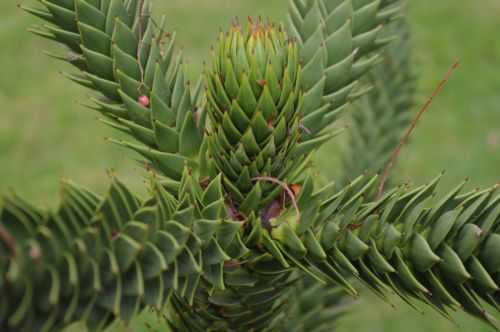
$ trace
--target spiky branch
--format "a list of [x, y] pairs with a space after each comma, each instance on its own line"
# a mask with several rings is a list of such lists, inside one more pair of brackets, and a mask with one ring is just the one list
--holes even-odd
[[[57, 331], [77, 320], [86, 322], [89, 330], [98, 331], [117, 319], [128, 321], [146, 306], [162, 309], [174, 292], [192, 305], [199, 284], [203, 283], [209, 288], [224, 289], [224, 262], [244, 256], [249, 251], [242, 242], [239, 230], [242, 224], [226, 219], [220, 176], [213, 180], [203, 190], [186, 171], [183, 177], [181, 187], [174, 196], [153, 178], [151, 184], [151, 198], [141, 202], [115, 177], [106, 197], [100, 197], [83, 188], [71, 183], [64, 183], [62, 189], [62, 203], [56, 211], [41, 211], [15, 196], [4, 197], [0, 212], [0, 229], [12, 240], [8, 243], [4, 240], [0, 241], [0, 287], [2, 296], [0, 302], [0, 326], [2, 331]], [[231, 273], [227, 283], [231, 285]]]
[[85, 87], [95, 90], [101, 95], [92, 99], [89, 107], [103, 114], [105, 123], [134, 137], [140, 144], [118, 141], [114, 142], [135, 150], [148, 160], [155, 169], [172, 179], [179, 180], [186, 162], [195, 168], [201, 144], [204, 119], [201, 109], [202, 83], [192, 87], [187, 79], [181, 53], [175, 50], [175, 34], [165, 31], [165, 17], [158, 24], [150, 15], [150, 5], [142, 0], [41, 0], [43, 9], [22, 6], [24, 10], [48, 22], [30, 29], [33, 33], [66, 46], [68, 51], [63, 55], [50, 55], [73, 65], [78, 72], [64, 74], [70, 79]]
[[[333, 135], [325, 130], [342, 112], [348, 101], [364, 93], [357, 83], [376, 62], [380, 47], [392, 39], [381, 34], [382, 25], [399, 14], [401, 1], [345, 0], [293, 0], [290, 17], [293, 39], [289, 39], [277, 25], [250, 22], [248, 31], [237, 25], [220, 37], [213, 68], [206, 71], [209, 126], [199, 108], [203, 88], [191, 91], [178, 57], [173, 57], [173, 42], [162, 44], [170, 36], [149, 17], [149, 7], [139, 0], [42, 0], [43, 9], [24, 8], [50, 24], [32, 31], [67, 46], [71, 51], [65, 59], [81, 71], [68, 77], [102, 94], [102, 98], [93, 99], [94, 107], [106, 117], [108, 124], [133, 136], [140, 144], [117, 142], [141, 153], [162, 176], [153, 176], [149, 200], [141, 201], [115, 179], [107, 196], [103, 198], [72, 184], [66, 184], [61, 208], [54, 212], [40, 211], [14, 196], [2, 201], [0, 220], [0, 328], [7, 331], [58, 330], [76, 320], [83, 320], [95, 331], [116, 319], [128, 320], [147, 305], [161, 307], [168, 303], [170, 328], [177, 331], [236, 330], [274, 330], [286, 327], [285, 313], [308, 312], [292, 305], [294, 283], [304, 280], [297, 272], [301, 271], [320, 283], [339, 285], [351, 293], [357, 293], [348, 278], [355, 276], [383, 297], [390, 289], [409, 302], [414, 298], [426, 302], [444, 314], [447, 307], [457, 306], [493, 324], [481, 305], [480, 298], [498, 308], [498, 263], [500, 199], [493, 189], [460, 195], [457, 189], [437, 203], [427, 205], [438, 180], [408, 192], [398, 187], [374, 203], [367, 198], [377, 178], [359, 179], [339, 192], [333, 184], [316, 191], [307, 170], [309, 154]], [[325, 294], [324, 302], [338, 300]]]
[[383, 298], [390, 293], [394, 293], [410, 304], [415, 300], [426, 303], [449, 319], [447, 308], [459, 308], [499, 329], [494, 318], [488, 314], [482, 303], [488, 303], [498, 310], [500, 302], [500, 261], [496, 258], [500, 245], [500, 197], [497, 193], [499, 184], [485, 190], [476, 190], [461, 194], [465, 181], [441, 199], [431, 203], [439, 177], [427, 185], [412, 189], [396, 188], [377, 201], [365, 200], [366, 194], [371, 192], [376, 185], [377, 176], [368, 181], [360, 177], [343, 190], [332, 195], [327, 194], [331, 186], [315, 192], [312, 180], [306, 180], [298, 200], [302, 213], [308, 217], [297, 220], [292, 213], [280, 216], [271, 222], [273, 238], [280, 242], [274, 256], [285, 264], [293, 263], [312, 276], [344, 286], [347, 291], [357, 294], [348, 277], [355, 277]]
[[303, 139], [304, 143], [309, 141], [316, 142], [319, 147], [327, 138], [328, 132], [324, 130], [335, 122], [345, 111], [349, 102], [364, 94], [364, 90], [360, 85], [360, 80], [377, 62], [381, 58], [377, 50], [392, 40], [393, 36], [382, 34], [383, 25], [398, 15], [403, 4], [401, 0], [382, 1], [376, 0], [363, 0], [359, 1], [343, 0], [290, 0], [289, 25], [291, 33], [301, 45], [301, 59], [303, 64], [301, 86], [304, 91], [303, 124], [305, 131]]

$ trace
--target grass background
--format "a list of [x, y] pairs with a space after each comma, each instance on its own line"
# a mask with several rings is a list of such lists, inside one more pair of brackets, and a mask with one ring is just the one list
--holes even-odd
[[[490, 185], [500, 180], [500, 44], [497, 39], [500, 28], [500, 2], [496, 0], [473, 1], [467, 0], [441, 0], [437, 1], [413, 1], [410, 8], [410, 15], [413, 26], [417, 70], [420, 76], [419, 91], [420, 105], [457, 57], [462, 64], [420, 125], [411, 144], [402, 153], [399, 168], [395, 175], [402, 181], [410, 180], [417, 183], [429, 180], [442, 170], [448, 171], [441, 188], [448, 188], [465, 177], [470, 177], [474, 186]], [[134, 187], [141, 191], [141, 170], [132, 160], [132, 154], [104, 142], [103, 137], [117, 135], [96, 121], [97, 115], [84, 109], [78, 103], [85, 100], [86, 92], [62, 78], [59, 72], [64, 66], [41, 55], [42, 50], [54, 49], [53, 45], [27, 33], [26, 28], [38, 22], [16, 8], [16, 0], [0, 1], [0, 192], [12, 188], [41, 205], [52, 206], [57, 205], [58, 178], [67, 177], [98, 191], [104, 190], [106, 185], [106, 168], [113, 168]], [[178, 39], [193, 67], [193, 72], [198, 71], [220, 27], [225, 27], [233, 16], [263, 15], [283, 20], [287, 0], [153, 0], [157, 12], [168, 14], [169, 29], [178, 31]], [[437, 332], [455, 332], [459, 331], [486, 332], [491, 330], [484, 325], [462, 315], [457, 315], [457, 327], [427, 310], [425, 316], [396, 301], [396, 310], [367, 295], [358, 304], [352, 314], [344, 320], [339, 331], [374, 332], [416, 331]], [[339, 172], [336, 161], [341, 140], [332, 143], [319, 153], [318, 164], [328, 176], [334, 178]], [[128, 330], [120, 326], [114, 330], [147, 331], [139, 318]]]

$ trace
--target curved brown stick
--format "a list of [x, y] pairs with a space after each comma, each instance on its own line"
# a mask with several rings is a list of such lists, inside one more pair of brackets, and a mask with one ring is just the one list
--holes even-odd
[[255, 177], [251, 179], [254, 181], [265, 181], [269, 182], [274, 183], [281, 186], [285, 191], [290, 198], [298, 216], [298, 221], [300, 224], [301, 216], [300, 211], [298, 207], [298, 205], [293, 192], [288, 185], [284, 182], [272, 177], [266, 176], [258, 176], [260, 177]]
[[382, 178], [381, 178], [376, 199], [381, 198], [384, 192], [384, 188], [387, 181], [390, 173], [396, 162], [400, 154], [403, 147], [407, 142], [415, 129], [420, 119], [426, 112], [430, 107], [434, 99], [443, 89], [446, 84], [453, 73], [459, 66], [460, 62], [457, 60], [449, 69], [444, 78], [435, 89], [432, 94], [426, 102], [418, 113], [405, 134], [400, 141], [398, 145], [392, 154], [391, 158], [387, 166], [384, 171]]

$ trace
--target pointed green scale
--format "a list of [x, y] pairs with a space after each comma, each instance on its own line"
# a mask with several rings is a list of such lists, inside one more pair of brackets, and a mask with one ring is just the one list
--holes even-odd
[[243, 192], [249, 192], [252, 188], [253, 187], [252, 180], [247, 167], [245, 167], [241, 172], [237, 181], [236, 184]]
[[23, 10], [29, 14], [41, 19], [52, 23], [53, 22], [53, 18], [52, 14], [48, 11], [45, 10], [32, 7], [29, 6], [19, 5], [19, 8]]
[[473, 254], [479, 246], [482, 240], [484, 234], [481, 228], [474, 224], [466, 224], [462, 229], [458, 235], [456, 239], [454, 248], [457, 253], [462, 261], [467, 261]]
[[114, 244], [115, 254], [118, 259], [118, 264], [121, 271], [126, 271], [133, 263], [142, 249], [142, 246], [136, 241], [130, 237], [124, 234], [119, 234], [117, 238], [114, 240]]
[[322, 261], [327, 259], [327, 255], [321, 246], [321, 245], [314, 235], [310, 228], [304, 234], [304, 241], [303, 241], [306, 248], [309, 256], [314, 260], [318, 261]]
[[204, 243], [208, 243], [209, 241], [215, 233], [218, 228], [220, 227], [221, 223], [221, 221], [217, 220], [208, 220], [200, 219], [195, 222], [193, 226], [193, 231], [196, 236]]
[[289, 268], [290, 266], [289, 264], [283, 255], [282, 251], [281, 251], [277, 245], [271, 238], [268, 232], [267, 231], [263, 231], [262, 235], [262, 243], [264, 246], [275, 259], [281, 264], [283, 268]]
[[231, 119], [232, 123], [235, 125], [239, 132], [243, 132], [247, 129], [250, 124], [250, 120], [243, 110], [237, 102], [238, 101], [234, 100], [233, 101], [231, 108], [229, 112]]
[[220, 200], [214, 202], [204, 207], [201, 213], [204, 218], [211, 219], [217, 219], [222, 217], [225, 215], [224, 212], [225, 208], [224, 199], [220, 199]]
[[120, 303], [122, 295], [122, 285], [121, 278], [119, 277], [112, 281], [112, 284], [108, 284], [103, 290], [98, 299], [99, 305], [105, 308], [115, 315], [119, 315], [120, 311]]
[[260, 148], [258, 144], [255, 136], [251, 130], [247, 130], [241, 138], [241, 141], [245, 149], [249, 155], [249, 157], [253, 157], [259, 154], [260, 150]]
[[417, 278], [412, 270], [410, 266], [407, 265], [400, 250], [396, 249], [394, 254], [395, 260], [395, 267], [398, 273], [398, 277], [404, 285], [414, 292], [428, 294], [429, 292], [425, 286], [421, 284], [421, 283]]
[[376, 44], [375, 42], [378, 35], [382, 28], [382, 26], [379, 26], [374, 29], [357, 35], [357, 36], [353, 38], [353, 48], [355, 49], [359, 49], [359, 53], [363, 54], [364, 53], [368, 53], [376, 48]]
[[368, 254], [368, 256], [372, 264], [376, 269], [379, 273], [384, 274], [393, 273], [396, 271], [392, 265], [386, 260], [384, 256], [380, 253], [374, 240], [372, 239], [370, 243], [370, 250]]
[[171, 264], [175, 259], [179, 252], [180, 252], [181, 248], [175, 238], [175, 237], [168, 233], [163, 231], [159, 231], [157, 235], [157, 244], [158, 248], [164, 257], [167, 265]]
[[356, 5], [359, 9], [355, 11], [353, 18], [353, 31], [356, 35], [362, 32], [371, 30], [375, 28], [377, 24], [376, 20], [373, 18], [378, 14], [377, 12], [380, 5], [377, 1], [365, 1], [363, 5], [359, 4]]
[[430, 286], [430, 289], [435, 296], [439, 296], [440, 300], [449, 305], [456, 306], [456, 307], [460, 306], [460, 303], [453, 297], [445, 286], [432, 271], [428, 271], [426, 277], [427, 275], [427, 280]]
[[[132, 115], [142, 114], [146, 112], [134, 112], [139, 108], [146, 109], [140, 105], [136, 102], [141, 95], [149, 93], [148, 89], [139, 81], [131, 77], [125, 73], [120, 70], [116, 70], [116, 76], [117, 80], [120, 86], [120, 92], [128, 97], [129, 101], [127, 106], [133, 107], [132, 100], [139, 106], [135, 106], [131, 111]], [[140, 123], [145, 126], [150, 127], [152, 124], [145, 122]]]
[[207, 243], [209, 243], [207, 247], [202, 251], [203, 259], [203, 263], [208, 265], [212, 265], [222, 263], [225, 261], [229, 260], [231, 258], [224, 251], [220, 246], [218, 242], [213, 238]]
[[165, 174], [175, 180], [179, 180], [181, 178], [185, 165], [195, 166], [194, 162], [188, 159], [177, 154], [165, 153], [150, 149], [145, 148], [141, 146], [130, 143], [116, 141], [112, 141], [118, 144], [128, 147], [136, 151], [154, 163], [154, 165], [157, 169]]
[[223, 274], [223, 264], [215, 264], [213, 265], [205, 265], [203, 266], [204, 270], [204, 278], [217, 289], [220, 290], [224, 290], [225, 288]]
[[201, 267], [198, 263], [196, 257], [188, 247], [185, 247], [184, 251], [176, 258], [178, 269], [178, 273], [180, 277], [198, 273], [201, 272]]
[[179, 133], [174, 129], [158, 121], [154, 121], [154, 131], [156, 144], [161, 152], [174, 153], [179, 152]]
[[109, 80], [114, 80], [113, 60], [105, 55], [97, 52], [92, 51], [84, 46], [82, 44], [82, 50], [86, 60], [89, 71], [95, 75], [98, 75], [103, 78]]
[[256, 111], [258, 103], [250, 84], [249, 77], [243, 75], [243, 77], [237, 99], [238, 104], [240, 105], [248, 117], [251, 118], [253, 113]]
[[216, 236], [218, 242], [221, 246], [224, 251], [226, 251], [234, 240], [237, 234], [240, 230], [242, 226], [240, 222], [231, 221], [227, 220], [223, 220], [219, 228], [217, 229]]
[[123, 230], [123, 233], [129, 236], [136, 241], [140, 243], [144, 243], [147, 239], [149, 236], [149, 229], [147, 225], [143, 223], [139, 222], [135, 222], [133, 221], [126, 224]]
[[344, 240], [343, 239], [341, 250], [347, 255], [350, 260], [354, 261], [359, 259], [363, 256], [369, 251], [370, 247], [362, 241], [355, 235], [349, 230], [345, 231]]
[[228, 97], [232, 100], [236, 99], [238, 96], [239, 89], [239, 85], [235, 71], [233, 65], [233, 63], [230, 58], [226, 58], [225, 63], [225, 67], [224, 86], [226, 90], [228, 93]]
[[89, 4], [88, 1], [82, 0], [75, 1], [76, 5], [76, 11], [78, 19], [81, 22], [94, 27], [100, 30], [105, 30], [106, 18], [102, 12], [95, 7]]
[[259, 100], [257, 105], [257, 109], [262, 110], [265, 119], [269, 121], [276, 118], [278, 114], [278, 111], [276, 107], [272, 96], [269, 89], [268, 85], [266, 84], [263, 89]]
[[500, 255], [497, 254], [500, 252], [500, 234], [495, 233], [488, 236], [480, 252], [479, 257], [481, 261], [484, 265], [487, 270], [492, 274], [497, 273], [500, 277]]
[[[325, 42], [326, 49], [328, 54], [328, 66], [330, 66], [341, 61], [351, 54], [353, 49], [352, 40], [352, 25], [350, 20], [345, 19], [339, 21], [342, 25], [335, 30], [335, 32], [329, 35]], [[330, 21], [326, 24], [331, 24], [334, 22]]]
[[[170, 96], [171, 92], [167, 85], [164, 74], [161, 67], [159, 63], [155, 62], [155, 66], [150, 66], [153, 68], [152, 83], [152, 93], [157, 96], [158, 99], [164, 104], [166, 108], [169, 108]], [[155, 112], [156, 118], [157, 120], [169, 125], [173, 125], [173, 121], [176, 119], [171, 119], [166, 116], [169, 114], [162, 114], [162, 112]], [[146, 68], [146, 76], [148, 75]]]
[[109, 5], [107, 13], [107, 20], [105, 29], [105, 33], [109, 35], [113, 33], [113, 30], [118, 21], [125, 26], [131, 26], [130, 17], [127, 12], [125, 5], [122, 0], [109, 0]]
[[303, 243], [299, 238], [296, 233], [291, 227], [286, 220], [277, 227], [272, 230], [271, 234], [273, 238], [279, 240], [287, 250], [287, 252], [293, 255], [298, 259], [302, 258], [307, 254], [307, 250]]
[[491, 203], [486, 207], [484, 212], [480, 215], [477, 222], [479, 227], [486, 233], [490, 232], [494, 226], [496, 221], [500, 218], [500, 195], [495, 199], [493, 199]]
[[456, 221], [460, 211], [450, 211], [439, 217], [439, 218], [432, 226], [431, 230], [428, 236], [427, 240], [432, 250], [436, 250], [440, 245], [446, 238], [449, 233], [452, 229]]
[[473, 255], [469, 261], [468, 260], [467, 268], [471, 275], [474, 283], [478, 284], [478, 285], [489, 293], [493, 293], [499, 291], [499, 287], [481, 263], [478, 258]]
[[257, 111], [254, 116], [254, 117], [251, 122], [251, 127], [253, 131], [256, 141], [261, 145], [265, 140], [267, 138], [272, 134], [272, 130], [269, 126], [265, 119], [265, 115], [263, 114], [259, 111]]
[[141, 74], [142, 76], [141, 69], [136, 59], [123, 51], [119, 47], [115, 46], [113, 48], [113, 52], [114, 66], [115, 70], [119, 70], [125, 73], [133, 79], [139, 81], [142, 79]]
[[193, 112], [194, 107], [192, 103], [191, 91], [190, 82], [182, 85], [183, 93], [181, 98], [179, 102], [175, 107], [177, 113], [176, 122], [176, 130], [180, 131], [184, 123], [185, 117], [187, 113]]
[[222, 127], [229, 141], [232, 145], [235, 145], [242, 137], [243, 136], [236, 127], [231, 120], [230, 116], [228, 113], [224, 113], [224, 114], [222, 122]]
[[288, 135], [287, 128], [286, 120], [282, 117], [281, 119], [276, 126], [275, 125], [274, 132], [275, 142], [277, 147], [281, 147]]
[[250, 158], [248, 156], [243, 145], [243, 144], [240, 143], [237, 148], [235, 154], [234, 154], [239, 163], [243, 165], [245, 164], [249, 164], [252, 162]]
[[328, 254], [329, 261], [334, 263], [339, 266], [348, 271], [354, 276], [358, 277], [359, 276], [359, 272], [357, 269], [349, 259], [341, 252], [335, 244]]
[[202, 200], [205, 205], [207, 205], [220, 199], [223, 198], [222, 184], [221, 179], [221, 175], [218, 175], [216, 178], [211, 181], [204, 191], [203, 195]]
[[359, 272], [359, 276], [366, 286], [373, 291], [375, 295], [376, 295], [381, 299], [386, 302], [388, 302], [387, 294], [390, 293], [390, 289], [374, 271], [372, 271], [365, 261], [361, 258], [357, 263], [357, 268]]
[[[220, 110], [224, 112], [231, 108], [231, 101], [227, 95], [224, 89], [218, 74], [214, 74], [206, 79], [213, 84], [209, 84], [209, 94], [212, 95], [217, 104], [213, 104], [220, 109]], [[239, 93], [241, 93], [241, 89], [240, 91]]]
[[279, 79], [282, 73], [278, 71], [283, 66], [279, 63], [277, 63], [280, 59], [279, 55], [276, 54], [271, 56], [271, 59], [278, 59], [274, 61], [273, 60], [268, 64], [265, 76], [265, 86], [268, 88], [273, 99], [274, 104], [277, 104], [280, 98], [281, 94], [281, 89]]
[[324, 54], [319, 49], [315, 54], [313, 58], [306, 64], [302, 70], [301, 77], [301, 86], [305, 91], [309, 90], [314, 87], [323, 75], [324, 69]]
[[[36, 28], [30, 29], [30, 31], [44, 38], [58, 42], [66, 45], [72, 50], [77, 53], [80, 53], [81, 37], [78, 33], [69, 32], [69, 31], [62, 29], [56, 27], [51, 25], [44, 25], [42, 30]], [[79, 27], [80, 30], [80, 24]]]
[[54, 20], [56, 20], [59, 26], [69, 31], [73, 32], [77, 32], [76, 16], [73, 8], [70, 10], [59, 6], [47, 1], [41, 1], [53, 16]]
[[123, 280], [124, 294], [128, 296], [129, 295], [144, 296], [144, 276], [141, 267], [136, 261], [129, 271], [125, 276]]
[[190, 157], [195, 157], [200, 149], [202, 142], [202, 137], [200, 131], [195, 122], [194, 116], [192, 112], [188, 112], [185, 116], [179, 135], [179, 151], [183, 156]]
[[163, 272], [167, 270], [168, 266], [166, 261], [160, 250], [156, 246], [151, 243], [147, 243], [144, 248], [141, 254], [140, 260], [142, 265], [142, 269], [144, 274], [144, 278], [149, 279], [159, 276]]
[[92, 51], [100, 53], [107, 56], [110, 52], [111, 46], [111, 40], [109, 36], [101, 31], [93, 27], [79, 21], [78, 25], [81, 37], [81, 43], [87, 48]]
[[411, 256], [413, 264], [418, 272], [423, 272], [427, 271], [442, 260], [437, 254], [433, 252], [430, 246], [423, 236], [419, 234], [415, 234], [411, 243]]
[[391, 258], [396, 248], [399, 247], [402, 236], [402, 234], [392, 225], [388, 225], [385, 230], [384, 239], [381, 248], [384, 254], [387, 258]]
[[434, 207], [430, 213], [429, 218], [429, 223], [433, 223], [441, 215], [446, 211], [456, 208], [457, 204], [456, 197], [466, 184], [469, 180], [464, 180], [454, 189], [440, 200]]
[[441, 257], [442, 261], [439, 267], [442, 272], [452, 281], [457, 284], [462, 284], [467, 280], [471, 279], [471, 276], [464, 265], [457, 253], [451, 248], [448, 245], [444, 244], [439, 252], [439, 256]]

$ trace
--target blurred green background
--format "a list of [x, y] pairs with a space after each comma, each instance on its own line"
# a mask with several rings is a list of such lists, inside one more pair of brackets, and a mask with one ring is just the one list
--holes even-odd
[[[491, 185], [500, 180], [500, 43], [497, 38], [500, 27], [500, 0], [440, 0], [436, 1], [415, 1], [410, 4], [410, 16], [413, 27], [416, 62], [415, 67], [419, 75], [419, 105], [424, 101], [455, 59], [460, 59], [462, 65], [436, 100], [415, 133], [411, 143], [402, 153], [399, 167], [394, 175], [401, 181], [421, 182], [429, 180], [442, 170], [448, 171], [441, 187], [446, 189], [465, 177], [471, 177], [471, 185], [480, 186]], [[42, 55], [42, 50], [54, 50], [53, 45], [26, 32], [26, 28], [38, 22], [19, 10], [14, 0], [0, 1], [0, 192], [12, 188], [43, 206], [57, 205], [58, 178], [67, 177], [98, 191], [104, 190], [107, 182], [106, 169], [111, 168], [135, 188], [143, 190], [141, 168], [130, 153], [105, 142], [104, 137], [118, 135], [95, 120], [98, 116], [80, 105], [88, 93], [61, 77], [59, 70], [66, 69], [63, 65]], [[283, 20], [288, 0], [153, 0], [156, 11], [168, 14], [169, 29], [177, 30], [179, 43], [184, 49], [194, 73], [198, 72], [220, 27], [225, 27], [233, 16], [243, 17], [261, 15]], [[353, 311], [343, 322], [339, 331], [374, 332], [412, 331], [441, 332], [454, 332], [459, 331], [486, 332], [491, 330], [482, 324], [458, 314], [455, 326], [428, 310], [424, 316], [396, 301], [395, 309], [366, 294]], [[333, 178], [340, 172], [337, 157], [342, 149], [342, 137], [319, 153], [318, 164], [327, 176]], [[139, 318], [131, 327], [117, 327], [121, 331], [149, 331]], [[147, 315], [148, 320], [157, 320]]]

